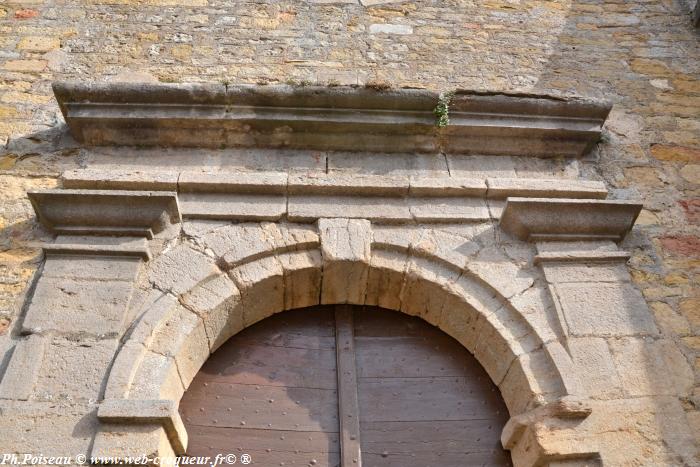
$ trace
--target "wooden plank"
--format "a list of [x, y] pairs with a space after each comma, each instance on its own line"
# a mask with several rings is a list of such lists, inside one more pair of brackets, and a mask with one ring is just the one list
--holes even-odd
[[188, 456], [208, 456], [213, 457], [220, 453], [232, 453], [238, 456], [244, 453], [249, 454], [253, 461], [252, 465], [267, 466], [277, 466], [281, 465], [294, 466], [338, 467], [340, 460], [338, 433], [306, 432], [275, 430], [258, 430], [234, 428], [218, 428], [193, 425], [188, 427], [188, 435], [191, 448], [188, 449]]
[[358, 392], [353, 323], [353, 309], [346, 305], [338, 305], [335, 310], [336, 328], [336, 342], [338, 381], [338, 414], [340, 421], [341, 467], [362, 467], [360, 444], [360, 434]]
[[315, 465], [319, 467], [339, 467], [340, 457], [334, 308], [319, 307], [282, 313], [255, 324], [233, 337], [219, 348], [201, 368], [181, 401], [180, 412], [189, 436], [188, 455], [250, 454], [254, 465]]

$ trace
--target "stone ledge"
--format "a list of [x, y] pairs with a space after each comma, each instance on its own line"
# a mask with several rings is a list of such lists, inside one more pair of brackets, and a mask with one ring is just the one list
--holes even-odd
[[610, 240], [618, 242], [622, 240], [632, 227], [642, 207], [640, 203], [626, 201], [536, 198], [512, 198], [508, 197], [499, 223], [503, 230], [522, 240], [535, 241], [587, 241]]
[[45, 254], [50, 255], [78, 255], [101, 256], [111, 256], [138, 257], [148, 261], [151, 259], [151, 253], [147, 244], [137, 245], [109, 245], [69, 244], [66, 243], [62, 244], [43, 244], [42, 248]]
[[175, 402], [168, 400], [143, 400], [113, 399], [102, 402], [98, 408], [97, 417], [102, 422], [113, 424], [159, 424], [165, 430], [174, 450], [178, 454], [184, 454], [187, 446], [187, 434], [183, 423], [178, 412]]
[[65, 190], [53, 189], [44, 191], [28, 192], [28, 196], [40, 221], [47, 229], [56, 234], [83, 235], [141, 236], [151, 238], [171, 224], [180, 222], [181, 218], [176, 193], [164, 191], [118, 191], [70, 189]]
[[626, 262], [631, 256], [630, 252], [622, 251], [571, 251], [567, 252], [547, 252], [538, 254], [534, 258], [534, 264], [570, 262], [582, 263], [619, 262]]
[[267, 147], [324, 150], [389, 152], [441, 152], [533, 156], [582, 156], [599, 140], [603, 124], [611, 108], [609, 103], [590, 100], [536, 95], [486, 93], [457, 90], [450, 105], [450, 122], [445, 128], [438, 128], [434, 112], [441, 95], [430, 91], [410, 89], [379, 91], [365, 88], [343, 87], [308, 87], [201, 84], [157, 84], [58, 82], [53, 85], [56, 98], [73, 135], [78, 141], [90, 145], [134, 145], [197, 147]]

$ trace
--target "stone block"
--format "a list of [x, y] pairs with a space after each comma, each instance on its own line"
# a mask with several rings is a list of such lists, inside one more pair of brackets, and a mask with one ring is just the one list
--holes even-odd
[[464, 268], [470, 257], [477, 253], [480, 247], [478, 243], [467, 239], [462, 236], [433, 229], [425, 229], [421, 231], [421, 236], [410, 245], [415, 255], [426, 256], [432, 256], [452, 265], [458, 269]]
[[545, 350], [541, 349], [531, 353], [518, 356], [511, 364], [505, 376], [498, 386], [505, 401], [511, 416], [522, 413], [553, 399], [557, 394], [561, 394], [564, 389], [561, 384], [561, 379], [551, 362], [551, 360]]
[[177, 295], [185, 293], [201, 282], [209, 277], [220, 273], [213, 259], [195, 250], [186, 244], [180, 244], [160, 256], [153, 261], [150, 268], [149, 279], [155, 286], [164, 291], [169, 291]]
[[288, 205], [288, 220], [295, 222], [313, 222], [322, 218], [342, 218], [365, 219], [381, 223], [399, 223], [408, 221], [413, 219], [406, 200], [402, 198], [339, 196], [320, 196], [290, 195]]
[[146, 347], [141, 343], [134, 340], [128, 340], [120, 347], [116, 357], [110, 369], [105, 387], [104, 396], [105, 399], [119, 399], [128, 397], [129, 392], [139, 367], [147, 351]]
[[622, 388], [619, 376], [611, 353], [606, 340], [602, 338], [590, 337], [583, 338], [569, 338], [567, 342], [575, 367], [587, 396], [598, 399], [610, 399], [622, 397]]
[[480, 319], [478, 311], [464, 301], [462, 297], [454, 294], [448, 294], [445, 299], [438, 327], [455, 339], [468, 350], [473, 353], [478, 338], [479, 324]]
[[277, 257], [281, 265], [284, 272], [284, 299], [285, 309], [292, 309], [313, 306], [319, 304], [322, 276], [322, 258], [321, 253], [317, 250], [307, 251], [281, 254]]
[[372, 233], [370, 221], [362, 219], [341, 219], [320, 219], [318, 224], [320, 236], [323, 261], [323, 273], [321, 297], [321, 304], [337, 304], [342, 303], [363, 304], [365, 299], [369, 269]]
[[484, 180], [479, 178], [455, 177], [423, 177], [411, 176], [410, 180], [409, 195], [415, 197], [443, 196], [466, 196], [481, 197], [486, 195], [486, 184]]
[[42, 272], [42, 277], [69, 279], [84, 279], [126, 281], [130, 282], [135, 280], [140, 267], [141, 262], [139, 258], [127, 257], [94, 257], [77, 255], [49, 254], [46, 258]]
[[406, 251], [423, 236], [423, 231], [412, 226], [372, 225], [372, 232], [373, 236], [372, 241], [372, 248], [379, 248], [387, 250]]
[[30, 303], [22, 328], [24, 333], [42, 333], [52, 331], [76, 335], [86, 333], [97, 336], [118, 336], [126, 325], [125, 318], [130, 300], [133, 293], [133, 286], [130, 282], [106, 280], [101, 281], [46, 277], [42, 277], [38, 282]]
[[203, 320], [193, 312], [179, 305], [166, 320], [161, 321], [155, 330], [154, 337], [149, 350], [156, 353], [174, 358], [185, 390], [201, 366], [210, 355], [210, 346], [206, 333]]
[[405, 271], [405, 277], [403, 287], [401, 291], [401, 311], [411, 315], [420, 317], [432, 325], [438, 325], [441, 321], [441, 316], [446, 298], [446, 291], [449, 284], [457, 280], [460, 276], [459, 270], [449, 269], [426, 259], [418, 258], [410, 258]]
[[367, 291], [365, 299], [366, 304], [394, 310], [401, 310], [401, 291], [403, 290], [405, 279], [405, 271], [407, 267], [408, 255], [405, 253], [390, 251], [373, 251], [371, 256], [367, 287]]
[[584, 198], [605, 199], [608, 192], [603, 182], [595, 181], [563, 179], [537, 179], [515, 178], [495, 178], [489, 177], [486, 181], [488, 188], [487, 196], [495, 198], [518, 197], [557, 198]]
[[166, 356], [149, 351], [147, 351], [144, 355], [134, 375], [133, 380], [127, 395], [131, 399], [159, 399], [180, 400], [185, 390], [178, 372], [177, 365], [172, 357]]
[[334, 195], [367, 196], [382, 196], [397, 197], [406, 196], [409, 192], [409, 179], [405, 176], [395, 175], [391, 176], [385, 175], [354, 174], [340, 172], [290, 174], [288, 190], [290, 195], [310, 195], [314, 194], [323, 196]]
[[569, 332], [573, 336], [618, 336], [641, 335], [657, 335], [658, 331], [642, 295], [629, 283], [566, 283], [553, 285], [558, 298]]
[[241, 293], [241, 300], [234, 312], [242, 313], [243, 326], [247, 327], [273, 314], [284, 310], [284, 270], [276, 257], [268, 257], [241, 265], [230, 272], [231, 277]]
[[287, 213], [287, 197], [282, 195], [236, 194], [222, 193], [182, 193], [179, 198], [183, 216], [196, 219], [221, 219], [241, 221], [278, 221]]
[[693, 371], [687, 360], [673, 341], [665, 339], [657, 340], [646, 338], [630, 338], [610, 340], [609, 345], [623, 387], [626, 393], [631, 396], [670, 395], [683, 397], [688, 395], [693, 387], [694, 379]]
[[222, 274], [203, 283], [181, 298], [183, 305], [196, 313], [202, 318], [208, 339], [211, 353], [231, 336], [243, 328], [242, 317], [240, 309], [236, 308], [241, 298], [239, 290], [228, 275]]
[[532, 286], [534, 282], [534, 276], [533, 272], [521, 266], [517, 265], [514, 261], [504, 254], [500, 248], [494, 246], [485, 248], [478, 252], [475, 258], [469, 260], [466, 264], [466, 269], [492, 287], [505, 298], [510, 298], [522, 292]]
[[39, 373], [35, 389], [35, 397], [40, 400], [93, 401], [98, 400], [112, 361], [117, 351], [118, 343], [116, 339], [76, 341], [55, 337], [46, 343], [45, 354]]
[[135, 459], [144, 456], [152, 458], [158, 456], [173, 456], [174, 452], [170, 447], [170, 443], [164, 428], [158, 423], [127, 425], [112, 423], [101, 423], [100, 430], [95, 437], [91, 452], [91, 457], [122, 459], [130, 458]]
[[136, 170], [128, 171], [89, 169], [68, 170], [61, 175], [64, 188], [79, 189], [90, 189], [107, 190], [111, 189], [124, 190], [154, 190], [177, 191], [179, 173], [175, 171]]
[[261, 194], [269, 195], [274, 194], [282, 195], [287, 193], [288, 176], [286, 172], [207, 172], [183, 171], [179, 177], [178, 184], [180, 191], [184, 193], [191, 192], [220, 193]]
[[96, 414], [96, 408], [93, 404], [59, 401], [43, 402], [9, 401], [0, 399], [0, 412], [2, 419], [0, 426], [0, 436], [3, 448], [8, 453], [28, 453], [47, 456], [75, 456], [81, 454], [87, 455], [94, 436], [99, 426]]
[[446, 198], [413, 198], [409, 200], [409, 209], [412, 217], [418, 222], [453, 222], [490, 220], [490, 216], [489, 211], [484, 200], [476, 198]]
[[630, 275], [624, 262], [615, 262], [593, 263], [582, 264], [571, 262], [548, 262], [541, 265], [548, 282], [553, 283], [590, 282], [630, 282]]
[[43, 360], [46, 347], [46, 338], [39, 335], [31, 335], [21, 340], [17, 341], [10, 357], [11, 358], [0, 381], [0, 399], [5, 399], [28, 400], [33, 394]]

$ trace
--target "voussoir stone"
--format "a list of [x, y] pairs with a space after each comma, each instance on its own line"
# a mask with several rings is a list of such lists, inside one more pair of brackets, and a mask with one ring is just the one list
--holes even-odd
[[363, 304], [365, 299], [369, 269], [372, 236], [371, 225], [368, 220], [337, 218], [333, 219], [320, 219], [318, 223], [323, 261], [323, 274], [321, 296], [321, 303], [327, 304], [338, 303], [348, 303]]
[[160, 256], [152, 262], [148, 279], [158, 288], [165, 291], [170, 291], [178, 295], [186, 292], [205, 279], [220, 272], [213, 259], [195, 250], [186, 244], [180, 244]]

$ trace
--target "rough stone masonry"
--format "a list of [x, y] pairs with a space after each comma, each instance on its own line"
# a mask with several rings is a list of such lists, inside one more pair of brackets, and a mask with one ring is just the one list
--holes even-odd
[[[175, 400], [203, 357], [238, 329], [273, 312], [309, 304], [323, 295], [324, 261], [342, 275], [344, 266], [382, 290], [326, 290], [332, 300], [360, 300], [420, 315], [463, 339], [500, 386], [510, 409], [524, 414], [510, 425], [514, 433], [523, 428], [539, 451], [568, 455], [581, 435], [587, 440], [582, 453], [599, 452], [604, 465], [691, 465], [698, 462], [700, 423], [700, 56], [692, 1], [519, 0], [447, 1], [331, 1], [103, 0], [75, 1], [9, 0], [0, 7], [0, 317], [0, 450], [89, 452], [123, 432], [120, 424], [96, 413], [102, 400], [115, 399], [135, 371], [152, 376], [161, 386], [131, 388], [131, 398]], [[443, 94], [456, 89], [597, 98], [613, 102], [601, 139], [584, 158], [537, 159], [503, 156], [462, 156], [448, 153], [387, 155], [323, 151], [214, 148], [168, 149], [86, 146], [69, 134], [50, 85], [61, 80], [106, 82], [243, 84], [335, 87], [351, 85], [378, 91], [416, 87]], [[300, 220], [281, 224], [267, 220], [238, 222], [196, 218], [166, 225], [150, 240], [137, 235], [98, 245], [80, 235], [58, 236], [39, 223], [26, 192], [53, 188], [176, 191], [183, 211], [230, 215], [230, 201], [220, 202], [228, 188], [200, 188], [202, 170], [222, 174], [221, 186], [247, 186], [240, 210], [263, 206], [271, 217], [282, 209], [296, 209]], [[599, 198], [600, 188], [583, 184], [574, 197], [571, 184], [599, 181], [607, 198], [640, 201], [644, 208], [621, 244], [576, 245], [565, 251], [556, 242], [519, 240], [493, 227], [507, 196], [555, 197], [564, 190], [569, 198]], [[394, 197], [385, 186], [411, 189], [411, 177], [440, 179], [443, 186], [476, 199], [468, 212], [456, 211], [449, 197], [438, 209], [445, 216], [471, 216], [467, 226], [446, 223], [413, 229], [395, 228], [396, 219], [420, 211], [420, 203], [379, 215], [376, 220], [322, 220], [314, 196], [290, 195], [293, 177], [307, 178], [332, 176], [331, 195], [341, 198], [364, 182], [366, 192]], [[557, 403], [554, 394], [566, 393], [566, 380], [539, 388], [523, 374], [496, 365], [504, 355], [523, 364], [519, 368], [536, 367], [543, 343], [561, 341], [582, 384], [588, 410]], [[514, 326], [503, 337], [495, 324], [490, 331], [502, 343], [500, 354], [470, 339], [464, 315], [443, 314], [444, 309], [467, 309], [456, 297], [485, 292], [463, 279], [468, 264], [470, 273], [487, 281], [512, 308], [487, 307], [497, 318]], [[323, 241], [324, 229], [351, 224], [358, 238], [343, 233], [336, 238], [364, 242], [362, 251]], [[178, 424], [153, 424], [150, 435], [177, 445]], [[504, 187], [500, 198], [490, 198], [468, 183], [450, 188], [452, 178]], [[533, 400], [522, 401], [506, 391], [513, 379], [533, 390]], [[119, 363], [144, 350], [143, 365], [120, 372]], [[572, 435], [566, 416], [592, 410]], [[231, 181], [230, 174], [265, 172], [264, 180]], [[170, 320], [178, 323], [179, 338], [157, 327]], [[533, 342], [514, 330], [519, 326], [538, 330]], [[236, 305], [248, 310], [237, 323], [229, 318]], [[512, 435], [514, 458], [527, 460]], [[261, 202], [261, 187], [279, 187]], [[525, 430], [543, 418], [546, 430]], [[415, 291], [415, 296], [400, 296], [384, 290]], [[128, 332], [139, 321], [140, 341]], [[331, 261], [336, 249], [349, 263]], [[151, 323], [136, 320], [148, 309]], [[564, 431], [549, 443], [546, 432]], [[570, 257], [585, 263], [585, 267], [568, 264]]]

